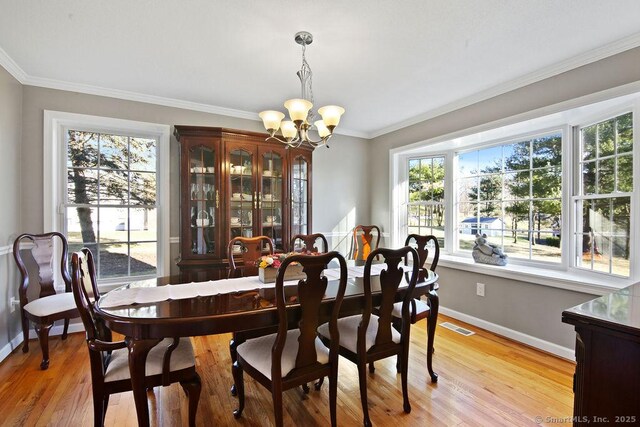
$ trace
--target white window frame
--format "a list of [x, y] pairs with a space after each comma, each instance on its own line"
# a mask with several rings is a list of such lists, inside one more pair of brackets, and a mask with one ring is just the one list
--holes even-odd
[[[166, 125], [56, 111], [44, 110], [43, 183], [43, 196], [44, 230], [64, 232], [65, 228], [64, 220], [67, 164], [66, 133], [70, 128], [100, 132], [143, 136], [158, 139], [156, 168], [157, 248], [157, 277], [170, 275], [170, 126]], [[148, 276], [100, 279], [100, 289], [107, 290], [121, 284], [143, 279]]]
[[[403, 245], [407, 230], [403, 227], [402, 218], [407, 217], [404, 202], [408, 196], [408, 158], [445, 155], [445, 245], [439, 265], [474, 272], [598, 295], [632, 284], [640, 280], [640, 266], [633, 266], [640, 263], [640, 131], [640, 93], [632, 93], [614, 99], [591, 98], [595, 104], [584, 105], [585, 99], [565, 103], [565, 107], [553, 106], [533, 112], [441, 136], [389, 150], [389, 202], [391, 243], [396, 247]], [[511, 259], [505, 268], [474, 263], [469, 252], [457, 252], [452, 248], [457, 248], [457, 237], [453, 226], [457, 224], [455, 174], [457, 170], [457, 153], [504, 143], [561, 129], [563, 135], [562, 162], [563, 187], [562, 192], [562, 235], [571, 235], [570, 239], [561, 239], [562, 263], [548, 263], [541, 261]], [[573, 234], [576, 219], [573, 210], [575, 180], [578, 172], [578, 151], [573, 130], [577, 126], [600, 121], [632, 110], [634, 117], [633, 184], [630, 262], [631, 266], [629, 278], [574, 267], [576, 249]]]

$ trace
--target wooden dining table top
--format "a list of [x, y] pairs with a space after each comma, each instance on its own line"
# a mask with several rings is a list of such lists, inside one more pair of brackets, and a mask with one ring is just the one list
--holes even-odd
[[[275, 290], [272, 285], [265, 287], [255, 277], [255, 289], [236, 292], [225, 292], [212, 295], [114, 307], [101, 307], [102, 298], [96, 305], [96, 312], [106, 323], [109, 328], [128, 337], [140, 339], [205, 335], [274, 326], [278, 322], [275, 301]], [[362, 308], [363, 290], [363, 279], [351, 277], [347, 280], [345, 295], [341, 310], [341, 316], [361, 313]], [[182, 277], [178, 275], [132, 282], [118, 289], [148, 288], [177, 285], [185, 283]], [[329, 280], [323, 304], [328, 318], [338, 286], [338, 280]], [[297, 281], [284, 287], [286, 296], [290, 306], [291, 320], [295, 321], [295, 312], [298, 305], [296, 299], [296, 291]], [[418, 284], [414, 295], [426, 295], [433, 287], [438, 278], [436, 273], [429, 271], [426, 280]], [[372, 276], [371, 284], [374, 303], [380, 292], [378, 276]], [[224, 283], [226, 279], [211, 282], [213, 286]]]

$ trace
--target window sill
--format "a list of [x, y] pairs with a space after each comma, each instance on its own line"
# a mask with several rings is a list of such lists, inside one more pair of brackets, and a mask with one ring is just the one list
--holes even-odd
[[[506, 266], [497, 266], [474, 263], [473, 258], [446, 254], [441, 254], [438, 266], [521, 281], [541, 285], [590, 294], [601, 296], [633, 284], [632, 279], [617, 278], [598, 274], [590, 275], [575, 271], [555, 270], [551, 268], [543, 268], [524, 265], [510, 264]], [[593, 277], [597, 275], [602, 277]]]

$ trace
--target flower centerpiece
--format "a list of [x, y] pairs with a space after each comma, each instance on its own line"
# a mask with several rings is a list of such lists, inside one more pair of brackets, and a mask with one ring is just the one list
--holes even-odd
[[[256, 266], [259, 267], [259, 280], [264, 283], [270, 283], [275, 282], [278, 269], [287, 257], [297, 253], [279, 253], [277, 254], [261, 256], [256, 262]], [[301, 264], [293, 263], [289, 265], [285, 274], [285, 280], [297, 280], [306, 278], [306, 275], [303, 273]]]

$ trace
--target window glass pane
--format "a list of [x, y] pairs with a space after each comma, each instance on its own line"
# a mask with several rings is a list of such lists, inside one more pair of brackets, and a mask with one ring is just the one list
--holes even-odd
[[129, 268], [128, 243], [118, 243], [114, 244], [99, 244], [99, 261], [98, 276], [103, 279], [117, 277], [125, 277], [129, 275]]
[[123, 136], [103, 134], [101, 134], [99, 147], [100, 153], [100, 168], [119, 169], [128, 169], [129, 162], [128, 149], [128, 138]]
[[552, 168], [537, 169], [532, 171], [532, 184], [531, 189], [533, 198], [546, 198], [561, 197], [562, 181], [561, 169], [558, 167], [550, 167]]
[[633, 191], [633, 170], [632, 157], [628, 155], [618, 157], [618, 168], [617, 172], [618, 180], [617, 184], [618, 186], [617, 190], [621, 192], [629, 192]]
[[532, 159], [533, 167], [536, 168], [551, 166], [559, 166], [561, 163], [561, 135], [555, 135], [546, 137], [534, 139], [532, 145]]
[[67, 171], [67, 202], [71, 204], [91, 204], [97, 202], [98, 194], [97, 195], [98, 188], [97, 169], [82, 169], [74, 168]]
[[[155, 205], [156, 201], [156, 173], [131, 172], [130, 175], [131, 182], [130, 183], [130, 204], [135, 205]], [[206, 192], [200, 195], [204, 200], [207, 196]], [[209, 190], [208, 185], [205, 189]]]
[[130, 169], [133, 170], [150, 171], [155, 172], [156, 168], [156, 140], [152, 139], [138, 138], [130, 138], [129, 142], [130, 146]]
[[529, 169], [530, 165], [530, 145], [528, 141], [526, 142], [521, 142], [504, 146], [505, 166], [505, 170], [514, 170]]
[[128, 210], [130, 214], [129, 222], [130, 226], [129, 230], [130, 234], [130, 241], [157, 241], [157, 212], [155, 208], [151, 209], [132, 208]]
[[627, 113], [627, 114], [617, 117], [618, 148], [618, 153], [623, 153], [632, 151], [633, 135], [633, 126], [632, 113]]
[[128, 203], [128, 175], [126, 172], [122, 171], [100, 170], [98, 175], [99, 179], [99, 190], [100, 204], [117, 204], [124, 205]]
[[459, 199], [461, 202], [472, 201], [478, 201], [478, 177], [473, 177], [471, 178], [465, 178], [459, 180]]
[[506, 173], [504, 176], [504, 199], [524, 199], [530, 197], [530, 171]]
[[582, 164], [582, 176], [583, 194], [587, 195], [596, 193], [596, 162], [590, 162]]
[[535, 245], [532, 246], [532, 259], [542, 261], [552, 262], [561, 257], [560, 242], [560, 237], [555, 235], [552, 233], [547, 233], [539, 232], [534, 235], [535, 241]]
[[98, 166], [98, 136], [96, 133], [73, 130], [68, 130], [67, 151], [67, 167], [72, 168], [70, 167], [94, 168]]
[[480, 200], [502, 200], [502, 179], [501, 175], [486, 175], [480, 177], [480, 189], [479, 196]]
[[597, 126], [593, 125], [582, 129], [582, 150], [583, 154], [582, 156], [583, 160], [594, 160], [596, 157], [596, 136]]
[[468, 176], [477, 174], [479, 170], [478, 167], [478, 151], [471, 152], [459, 154], [458, 159], [458, 172], [459, 176]]
[[75, 243], [88, 244], [97, 242], [97, 210], [89, 207], [67, 207], [66, 212], [66, 227], [67, 239], [69, 243]]
[[614, 171], [615, 165], [615, 158], [609, 158], [597, 162], [598, 171], [597, 172], [598, 181], [597, 192], [599, 194], [603, 194], [612, 193], [615, 189], [615, 175]]
[[613, 155], [615, 151], [615, 120], [613, 119], [597, 124], [597, 132], [598, 150], [599, 152], [598, 157], [601, 157]]
[[157, 262], [156, 247], [155, 243], [132, 243], [130, 246], [130, 275], [134, 276], [139, 275], [155, 275]]

